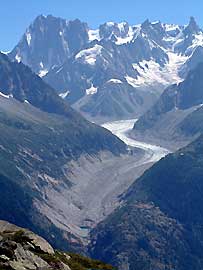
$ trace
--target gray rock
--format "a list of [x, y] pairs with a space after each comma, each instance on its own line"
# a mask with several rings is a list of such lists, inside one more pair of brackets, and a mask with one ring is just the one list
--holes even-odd
[[46, 253], [50, 254], [54, 254], [54, 251], [50, 244], [45, 240], [41, 237], [35, 234], [28, 230], [22, 229], [16, 226], [5, 221], [0, 221], [0, 231], [1, 233], [5, 231], [9, 231], [18, 232], [19, 230], [23, 230], [25, 235], [26, 236], [30, 239], [33, 245], [40, 248], [40, 250]]

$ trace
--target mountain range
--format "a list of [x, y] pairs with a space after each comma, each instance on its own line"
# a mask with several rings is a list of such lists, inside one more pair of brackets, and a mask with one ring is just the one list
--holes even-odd
[[[34, 20], [13, 50], [6, 54], [0, 53], [0, 193], [1, 200], [0, 211], [0, 219], [28, 228], [46, 239], [57, 249], [75, 251], [109, 263], [121, 270], [198, 270], [203, 268], [202, 196], [203, 106], [203, 31], [192, 16], [188, 25], [183, 26], [147, 20], [141, 24], [131, 26], [126, 22], [118, 23], [108, 22], [101, 25], [95, 30], [79, 20], [69, 21], [61, 18], [40, 15]], [[105, 126], [111, 127], [116, 124], [115, 132], [121, 139], [96, 124], [113, 120], [121, 120], [117, 122], [108, 122]], [[30, 246], [26, 241], [21, 248], [30, 252]], [[167, 153], [172, 152], [153, 165], [161, 157]], [[0, 264], [1, 256], [2, 243], [0, 243]], [[131, 131], [131, 120], [135, 125]]]
[[70, 103], [76, 109], [88, 118], [103, 121], [107, 119], [135, 118], [147, 111], [167, 86], [182, 81], [191, 69], [199, 63], [203, 54], [203, 33], [192, 16], [188, 25], [183, 26], [146, 21], [142, 24], [131, 26], [126, 22], [120, 23], [107, 22], [95, 30], [90, 29], [87, 24], [78, 20], [68, 21], [64, 19], [41, 15], [28, 27], [21, 40], [8, 55], [12, 59], [27, 65], [57, 90], [59, 95]]

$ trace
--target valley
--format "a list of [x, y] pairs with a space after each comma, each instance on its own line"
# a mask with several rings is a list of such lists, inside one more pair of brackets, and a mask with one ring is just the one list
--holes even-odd
[[[33, 258], [41, 253], [36, 254], [35, 245], [21, 233], [16, 235], [15, 230], [27, 228], [48, 241], [55, 249], [90, 256], [97, 261], [77, 255], [69, 258], [71, 267], [62, 265], [65, 254], [53, 251], [51, 259], [48, 253], [44, 254], [47, 259], [41, 263], [51, 269], [75, 270], [95, 269], [94, 264], [103, 270], [102, 265], [97, 259], [111, 264], [120, 270], [196, 270], [203, 269], [203, 218], [202, 198], [203, 190], [203, 135], [203, 53], [203, 31], [192, 16], [187, 25], [145, 20], [139, 24], [124, 22], [106, 22], [95, 26], [77, 19], [71, 20], [50, 15], [39, 15], [27, 27], [23, 35], [11, 50], [6, 53], [0, 52], [0, 196], [0, 270], [2, 264], [12, 268], [5, 269], [19, 270], [24, 263], [24, 252]], [[8, 249], [1, 246], [9, 244], [15, 240], [8, 257], [4, 256]], [[14, 232], [1, 231], [1, 225], [14, 228]], [[40, 268], [35, 263], [33, 267], [25, 266], [24, 270]], [[82, 265], [89, 260], [89, 265]], [[10, 223], [20, 227], [15, 228]]]
[[77, 161], [72, 162], [68, 164], [70, 171], [68, 175], [69, 180], [72, 184], [71, 188], [65, 188], [62, 186], [56, 189], [45, 188], [46, 199], [46, 203], [39, 202], [37, 204], [41, 212], [45, 214], [56, 226], [69, 232], [82, 241], [85, 246], [88, 242], [89, 238], [89, 233], [98, 223], [102, 221], [114, 211], [118, 206], [122, 204], [122, 196], [134, 182], [137, 178], [141, 176], [145, 170], [149, 168], [156, 162], [169, 153], [168, 150], [159, 146], [149, 144], [129, 138], [127, 133], [132, 130], [136, 118], [130, 120], [126, 120], [110, 122], [103, 124], [103, 127], [110, 131], [128, 145], [128, 154], [122, 155], [118, 157], [104, 153], [98, 157], [88, 156], [83, 156]]

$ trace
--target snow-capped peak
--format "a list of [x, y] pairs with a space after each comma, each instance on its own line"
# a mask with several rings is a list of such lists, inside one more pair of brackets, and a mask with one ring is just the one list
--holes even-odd
[[155, 25], [160, 23], [159, 19], [158, 21], [151, 22], [152, 25]]
[[101, 45], [96, 44], [96, 45], [91, 48], [80, 51], [75, 57], [76, 61], [78, 59], [80, 59], [86, 63], [90, 65], [95, 65], [97, 58], [101, 53], [101, 52], [103, 48]]
[[135, 32], [131, 26], [130, 26], [128, 30], [128, 33], [123, 37], [120, 36], [119, 38], [117, 35], [116, 40], [117, 38], [116, 44], [119, 45], [126, 44], [132, 41], [134, 36]]
[[115, 23], [110, 21], [111, 22], [107, 22], [106, 25], [109, 27], [111, 27], [115, 25]]
[[129, 25], [128, 24], [127, 22], [120, 22], [122, 23], [118, 23], [118, 27], [120, 31], [120, 32], [124, 32], [125, 31], [125, 27]]
[[93, 30], [91, 29], [88, 31], [89, 41], [93, 41], [96, 40], [100, 41], [101, 37], [100, 39], [99, 29]]

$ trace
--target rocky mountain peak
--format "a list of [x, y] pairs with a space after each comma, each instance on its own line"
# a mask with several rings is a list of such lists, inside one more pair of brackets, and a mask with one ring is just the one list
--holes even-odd
[[163, 26], [160, 21], [152, 22], [148, 21], [150, 20], [148, 18], [147, 20], [143, 22], [141, 26], [141, 30], [142, 36], [143, 36], [152, 41], [154, 41], [159, 45], [163, 46], [164, 48], [164, 44], [163, 39], [166, 34], [165, 30]]
[[100, 24], [99, 31], [100, 37], [104, 39], [109, 39], [113, 36], [120, 37], [124, 37], [128, 34], [129, 30], [129, 24], [127, 22], [117, 23], [112, 22], [108, 22], [101, 25]]
[[190, 19], [189, 23], [184, 30], [185, 35], [187, 35], [196, 34], [200, 32], [201, 30], [196, 21], [194, 17], [191, 16]]
[[87, 24], [82, 22], [78, 19], [72, 21], [68, 21], [64, 19], [58, 18], [51, 15], [46, 16], [40, 15], [34, 21], [27, 29], [20, 41], [10, 54], [10, 57], [29, 66], [38, 74], [42, 77], [46, 75], [52, 66], [59, 66], [63, 64], [66, 59], [72, 56], [83, 48], [89, 42], [88, 29]]
[[146, 19], [142, 24], [141, 26], [143, 29], [150, 26], [151, 24], [149, 20], [150, 19]]
[[[153, 92], [157, 98], [157, 88], [161, 93], [171, 82], [174, 83], [186, 77], [189, 65], [195, 66], [202, 53], [193, 54], [197, 47], [203, 47], [203, 35], [194, 18], [192, 16], [187, 27], [181, 26], [174, 24], [165, 24], [158, 21], [152, 22], [148, 19], [141, 24], [132, 26], [125, 22], [118, 23], [114, 22], [107, 22], [103, 24], [97, 29], [90, 29], [87, 24], [77, 20], [69, 21], [48, 15], [47, 17], [40, 15], [28, 29], [19, 43], [10, 54], [12, 60], [20, 61], [32, 68], [32, 70], [55, 88], [59, 94], [67, 93], [64, 98], [77, 108], [80, 111], [90, 113], [89, 111], [93, 106], [88, 106], [89, 100], [95, 102], [96, 95], [103, 97], [102, 89], [109, 80], [117, 78], [121, 81], [125, 81], [126, 85], [122, 87], [126, 89], [130, 87], [148, 89], [148, 81]], [[194, 57], [191, 63], [187, 61], [190, 57]], [[118, 101], [115, 103], [121, 102], [121, 98], [118, 94]], [[115, 83], [115, 86], [120, 88], [121, 84]], [[130, 101], [130, 106], [135, 107]], [[92, 93], [90, 96], [86, 93]], [[96, 111], [104, 111], [99, 109]], [[135, 111], [131, 109], [127, 111]]]

